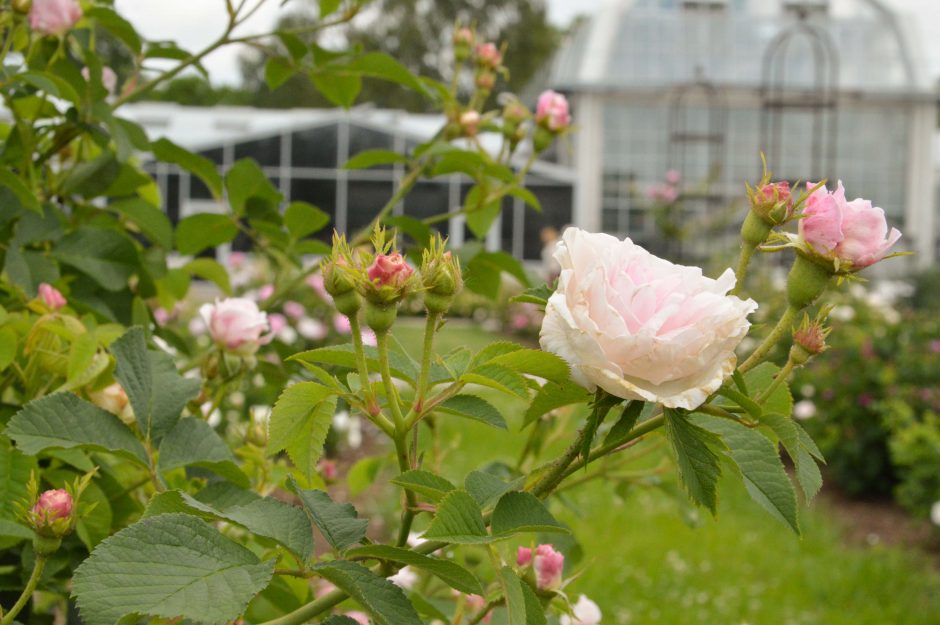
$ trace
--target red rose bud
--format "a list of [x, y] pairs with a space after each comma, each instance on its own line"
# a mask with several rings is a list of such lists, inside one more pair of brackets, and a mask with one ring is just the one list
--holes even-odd
[[73, 498], [65, 489], [55, 489], [43, 492], [28, 513], [28, 520], [37, 534], [44, 537], [59, 538], [68, 534], [72, 531], [73, 523]]
[[381, 287], [386, 286], [399, 287], [403, 285], [413, 273], [413, 269], [407, 263], [400, 253], [395, 252], [387, 255], [383, 254], [378, 254], [372, 264], [367, 271], [370, 280], [374, 283]]
[[477, 45], [476, 50], [477, 63], [482, 66], [492, 69], [496, 69], [502, 64], [502, 54], [494, 43], [488, 42]]

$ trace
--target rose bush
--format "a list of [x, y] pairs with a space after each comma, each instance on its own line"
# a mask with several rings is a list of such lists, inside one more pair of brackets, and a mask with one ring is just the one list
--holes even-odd
[[757, 308], [756, 302], [726, 295], [734, 286], [734, 274], [729, 269], [717, 281], [703, 276], [700, 268], [679, 266], [651, 254], [628, 240], [620, 241], [606, 234], [593, 234], [569, 227], [554, 255], [562, 268], [556, 293], [549, 298], [540, 338], [543, 349], [561, 356], [571, 365], [573, 378], [591, 390], [599, 386], [616, 397], [661, 403], [670, 408], [694, 409], [720, 387], [735, 368], [735, 349], [750, 327], [747, 316]]

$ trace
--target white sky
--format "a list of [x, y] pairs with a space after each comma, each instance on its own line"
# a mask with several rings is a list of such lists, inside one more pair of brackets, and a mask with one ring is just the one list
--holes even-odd
[[[116, 0], [117, 9], [131, 21], [147, 39], [172, 39], [188, 50], [198, 50], [221, 34], [226, 19], [224, 0]], [[923, 30], [922, 39], [929, 60], [936, 76], [940, 77], [940, 0], [886, 0], [887, 4], [917, 16], [917, 22]], [[238, 47], [230, 46], [213, 53], [205, 63], [213, 82], [233, 84], [239, 82]], [[576, 15], [589, 13], [600, 7], [607, 0], [547, 0], [552, 21], [564, 26]], [[242, 33], [262, 32], [271, 28], [281, 10], [279, 0], [270, 0], [243, 28]]]

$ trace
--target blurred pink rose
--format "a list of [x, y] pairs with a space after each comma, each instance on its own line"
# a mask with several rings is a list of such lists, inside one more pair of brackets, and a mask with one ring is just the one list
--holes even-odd
[[480, 114], [474, 110], [470, 110], [461, 114], [459, 121], [463, 133], [467, 136], [474, 137], [479, 131], [479, 127], [481, 120]]
[[332, 302], [332, 296], [326, 291], [324, 277], [320, 272], [309, 276], [305, 279], [306, 284], [310, 287], [327, 303]]
[[536, 574], [537, 585], [540, 590], [554, 590], [560, 587], [564, 565], [564, 556], [549, 544], [539, 544], [534, 550], [520, 546], [517, 552], [517, 565], [524, 567], [532, 563]]
[[340, 314], [336, 314], [333, 318], [334, 327], [338, 333], [343, 334], [349, 334], [351, 331], [351, 326], [348, 318], [344, 315]]
[[45, 35], [61, 36], [74, 26], [81, 18], [84, 13], [76, 0], [34, 0], [29, 15], [29, 22], [32, 30]]
[[318, 320], [310, 317], [304, 317], [297, 322], [297, 330], [300, 335], [309, 340], [322, 340], [330, 333], [327, 325]]
[[204, 321], [213, 340], [225, 349], [243, 355], [251, 355], [266, 341], [262, 337], [270, 329], [266, 313], [262, 312], [254, 301], [244, 298], [228, 298], [223, 300], [218, 300], [213, 304], [204, 304], [200, 309], [200, 314]]
[[578, 600], [572, 607], [573, 615], [563, 614], [559, 617], [559, 621], [560, 625], [598, 625], [601, 623], [602, 613], [598, 605], [582, 593]]
[[681, 174], [678, 170], [670, 169], [666, 173], [664, 178], [667, 184], [675, 186], [678, 185], [681, 180]]
[[53, 311], [57, 311], [66, 305], [67, 301], [60, 291], [48, 283], [41, 283], [38, 288], [38, 294], [39, 298], [46, 307]]
[[[483, 596], [475, 594], [466, 595], [466, 606], [477, 613], [486, 607], [487, 603]], [[492, 620], [493, 614], [492, 610], [483, 617], [482, 622], [488, 625]]]
[[244, 252], [236, 251], [230, 253], [228, 257], [228, 263], [232, 269], [238, 270], [243, 267], [247, 259], [247, 255]]
[[502, 63], [502, 55], [496, 45], [491, 42], [478, 44], [476, 48], [476, 54], [478, 62], [482, 65], [491, 68], [496, 68]]
[[257, 297], [258, 301], [263, 301], [268, 299], [274, 294], [275, 290], [275, 286], [272, 284], [266, 284], [259, 288], [257, 292]]
[[[830, 192], [824, 185], [812, 193], [806, 201], [803, 211], [804, 217], [799, 220], [799, 236], [805, 251], [831, 261], [838, 261], [840, 266], [848, 264], [850, 269], [857, 269], [869, 266], [882, 259], [902, 235], [895, 227], [889, 231], [884, 211], [880, 208], [874, 207], [869, 200], [859, 199], [846, 201], [844, 188], [840, 180], [835, 191]], [[815, 186], [809, 183], [808, 188]]]
[[370, 280], [380, 286], [386, 286], [397, 287], [402, 286], [409, 277], [413, 274], [413, 270], [400, 253], [395, 252], [387, 255], [383, 254], [377, 255], [367, 271]]
[[330, 482], [335, 481], [338, 476], [338, 469], [335, 461], [327, 459], [322, 459], [318, 465], [319, 472], [325, 481]]
[[295, 320], [304, 317], [306, 310], [304, 306], [298, 302], [294, 301], [288, 301], [284, 303], [283, 308], [284, 313], [289, 317]]
[[702, 404], [735, 369], [735, 349], [750, 327], [747, 316], [757, 308], [756, 302], [726, 295], [736, 282], [730, 268], [717, 280], [703, 276], [701, 268], [678, 265], [657, 257], [627, 239], [622, 241], [604, 233], [591, 233], [572, 227], [566, 230], [553, 255], [562, 267], [556, 291], [549, 299], [540, 335], [541, 348], [562, 357], [571, 367], [574, 381], [592, 390], [597, 386], [618, 397], [663, 403], [666, 407], [692, 409]]
[[565, 96], [552, 90], [548, 90], [539, 95], [535, 116], [535, 121], [546, 127], [553, 132], [559, 132], [569, 127], [571, 121], [568, 102]]

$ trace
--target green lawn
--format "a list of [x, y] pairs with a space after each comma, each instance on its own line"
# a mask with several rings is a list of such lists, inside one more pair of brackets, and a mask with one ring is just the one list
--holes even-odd
[[[580, 591], [597, 600], [605, 614], [604, 623], [735, 625], [934, 625], [940, 621], [940, 576], [920, 554], [887, 547], [860, 548], [844, 546], [832, 511], [819, 502], [802, 511], [803, 538], [797, 537], [749, 500], [742, 487], [728, 480], [724, 485], [718, 519], [701, 512], [697, 528], [686, 524], [678, 500], [659, 489], [639, 486], [618, 494], [610, 483], [598, 479], [566, 492], [564, 500], [554, 499], [553, 512], [571, 525], [587, 556], [574, 570], [583, 572], [569, 590], [575, 597]], [[513, 465], [527, 433], [519, 431], [518, 416], [523, 404], [499, 399], [511, 425], [508, 434], [470, 421], [443, 422], [442, 437], [446, 454], [441, 466], [445, 476], [459, 483], [469, 471], [497, 459]], [[442, 332], [440, 344], [444, 352], [459, 344], [476, 349], [497, 337], [471, 325], [453, 324]], [[395, 332], [409, 350], [420, 345], [421, 327], [408, 321]], [[671, 470], [663, 479], [674, 480]], [[651, 454], [654, 463], [662, 457]]]

